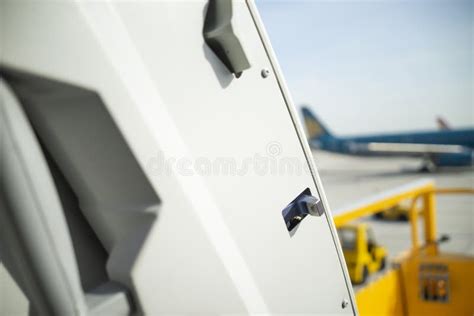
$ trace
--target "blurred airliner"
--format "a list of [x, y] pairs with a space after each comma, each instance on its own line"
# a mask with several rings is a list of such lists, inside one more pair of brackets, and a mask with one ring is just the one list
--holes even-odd
[[469, 166], [474, 164], [474, 128], [453, 129], [426, 131], [368, 135], [361, 136], [339, 137], [332, 134], [327, 129], [308, 107], [302, 106], [302, 112], [309, 142], [311, 147], [328, 151], [351, 155], [370, 156], [406, 156], [419, 157], [424, 159], [423, 169], [429, 170], [434, 167], [455, 166]]

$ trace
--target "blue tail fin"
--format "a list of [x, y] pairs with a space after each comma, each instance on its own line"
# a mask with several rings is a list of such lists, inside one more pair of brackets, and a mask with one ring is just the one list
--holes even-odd
[[317, 139], [324, 135], [330, 135], [330, 133], [326, 127], [320, 122], [314, 114], [308, 107], [304, 106], [302, 106], [302, 113], [307, 134], [308, 139]]

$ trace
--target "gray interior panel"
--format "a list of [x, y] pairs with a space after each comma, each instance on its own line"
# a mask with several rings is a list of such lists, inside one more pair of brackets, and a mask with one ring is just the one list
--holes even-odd
[[109, 280], [118, 282], [130, 287], [133, 296], [133, 283], [130, 278], [130, 272], [150, 229], [156, 218], [160, 201], [135, 159], [98, 94], [90, 90], [16, 70], [2, 67], [1, 73], [19, 99], [27, 117], [39, 141], [56, 186], [70, 232], [74, 251], [77, 257], [78, 268], [82, 289], [87, 292]]
[[23, 111], [12, 94], [2, 82], [0, 86], [2, 98], [0, 106], [2, 131], [1, 156], [1, 195], [3, 206], [0, 211], [2, 227], [1, 239], [6, 253], [11, 255], [5, 262], [17, 277], [21, 286], [39, 314], [44, 315], [77, 315], [85, 313], [86, 307], [79, 279], [75, 258], [60, 201], [44, 157], [31, 127]]

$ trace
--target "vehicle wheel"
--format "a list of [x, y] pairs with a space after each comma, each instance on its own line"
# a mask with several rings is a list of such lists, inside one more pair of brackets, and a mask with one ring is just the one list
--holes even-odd
[[378, 212], [374, 214], [373, 213], [373, 217], [376, 219], [383, 219], [383, 212], [381, 211], [382, 212]]
[[436, 171], [436, 165], [430, 160], [425, 160], [419, 170], [419, 172], [424, 173], [432, 173]]
[[363, 271], [362, 279], [360, 283], [360, 284], [364, 284], [367, 280], [369, 274], [367, 266], [364, 266]]
[[383, 257], [381, 261], [380, 267], [379, 270], [380, 271], [384, 270], [386, 266], [386, 259], [387, 261], [386, 257]]
[[408, 214], [401, 214], [399, 217], [399, 221], [403, 221], [405, 222], [409, 220], [408, 216], [406, 215]]

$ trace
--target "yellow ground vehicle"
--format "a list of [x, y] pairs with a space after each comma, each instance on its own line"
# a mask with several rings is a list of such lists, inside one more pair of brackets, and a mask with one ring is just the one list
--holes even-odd
[[[383, 220], [392, 221], [409, 221], [410, 212], [412, 207], [416, 207], [416, 212], [420, 213], [421, 209], [418, 209], [416, 205], [411, 205], [408, 203], [402, 203], [408, 201], [404, 201], [401, 203], [397, 204], [390, 207], [384, 208], [379, 211], [374, 213], [373, 216], [374, 218]], [[474, 193], [473, 189], [467, 188], [457, 188], [453, 189], [437, 189], [436, 192], [438, 194], [470, 194]]]
[[409, 219], [409, 207], [407, 207], [403, 205], [397, 205], [392, 207], [384, 209], [381, 211], [374, 214], [374, 218], [379, 219], [391, 221], [408, 221]]
[[[439, 245], [445, 238], [438, 238], [436, 231], [436, 194], [474, 194], [474, 189], [468, 188], [450, 188], [442, 189], [436, 188], [433, 181], [421, 181], [396, 189], [360, 204], [344, 213], [334, 218], [336, 227], [340, 228], [346, 226], [350, 222], [359, 218], [371, 215], [404, 202], [410, 201], [409, 218], [411, 231], [412, 247], [394, 259], [389, 270], [369, 284], [356, 292], [356, 300], [360, 315], [394, 316], [427, 315], [445, 316], [452, 315], [474, 315], [474, 301], [472, 297], [472, 284], [474, 284], [474, 257], [467, 255], [452, 253], [447, 253], [440, 250]], [[423, 243], [419, 239], [419, 222], [423, 222]], [[421, 205], [417, 206], [419, 200]]]
[[360, 284], [364, 283], [369, 275], [373, 273], [385, 269], [387, 258], [387, 253], [385, 248], [377, 244], [373, 231], [370, 226], [364, 223], [359, 223], [357, 224], [351, 224], [338, 228], [338, 233], [352, 283], [356, 284]]

